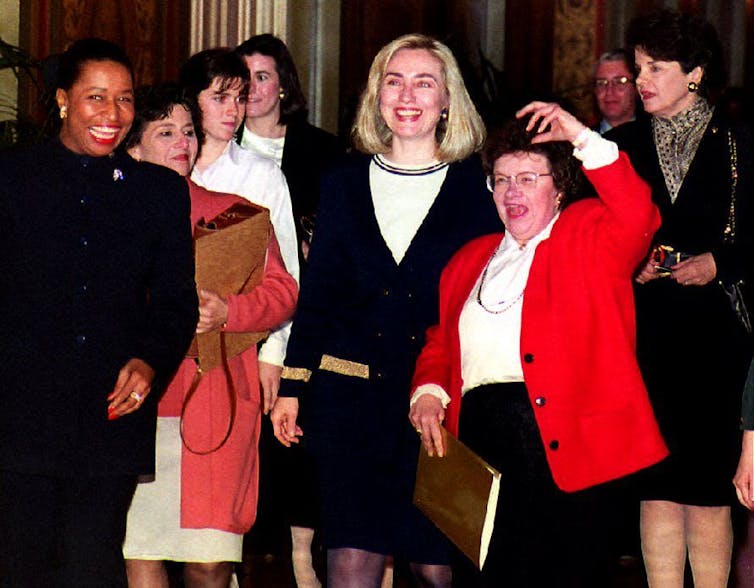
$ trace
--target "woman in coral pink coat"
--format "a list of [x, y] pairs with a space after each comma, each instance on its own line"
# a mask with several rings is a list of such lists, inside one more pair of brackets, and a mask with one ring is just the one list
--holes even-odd
[[[130, 510], [124, 550], [130, 586], [168, 586], [163, 560], [188, 562], [183, 573], [185, 586], [228, 586], [233, 562], [241, 560], [243, 534], [251, 528], [256, 516], [259, 468], [257, 454], [261, 417], [259, 381], [256, 346], [228, 360], [228, 369], [235, 391], [236, 414], [227, 440], [222, 443], [230, 409], [227, 377], [221, 365], [204, 373], [189, 403], [185, 400], [197, 374], [196, 361], [188, 357], [181, 363], [158, 406], [157, 465], [155, 481], [139, 485]], [[197, 334], [220, 329], [227, 333], [255, 332], [273, 329], [292, 316], [297, 298], [297, 282], [287, 273], [273, 232], [267, 250], [266, 263], [261, 283], [246, 294], [222, 296], [210, 291], [201, 290]], [[193, 103], [182, 96], [175, 86], [144, 88], [137, 93], [137, 117], [128, 144], [130, 154], [141, 160], [166, 166], [187, 177], [197, 155], [198, 143], [192, 117]], [[211, 220], [236, 203], [245, 203], [239, 196], [210, 192], [189, 181], [192, 225], [202, 218]]]

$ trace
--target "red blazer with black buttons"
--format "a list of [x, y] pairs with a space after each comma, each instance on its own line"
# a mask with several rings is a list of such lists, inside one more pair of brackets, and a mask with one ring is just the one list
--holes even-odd
[[[662, 460], [668, 453], [654, 417], [635, 357], [635, 318], [631, 275], [644, 258], [661, 218], [650, 197], [650, 189], [636, 173], [623, 152], [615, 163], [595, 170], [584, 170], [600, 197], [581, 200], [565, 208], [553, 227], [550, 237], [537, 247], [524, 295], [520, 347], [524, 377], [553, 478], [560, 489], [571, 492], [624, 476]], [[485, 265], [502, 238], [502, 233], [478, 238], [461, 249], [444, 268], [440, 284], [439, 324], [427, 330], [427, 342], [418, 360], [412, 387], [434, 382], [448, 392], [451, 400], [446, 413], [446, 427], [457, 435], [462, 385], [458, 323], [462, 308]]]

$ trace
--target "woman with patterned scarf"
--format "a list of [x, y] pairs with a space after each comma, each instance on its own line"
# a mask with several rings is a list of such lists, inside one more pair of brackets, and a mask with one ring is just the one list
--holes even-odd
[[608, 136], [629, 154], [636, 169], [653, 188], [653, 199], [661, 210], [662, 222], [645, 263], [636, 272], [638, 358], [656, 415], [672, 455], [645, 474], [640, 481], [642, 550], [650, 586], [682, 587], [687, 554], [696, 586], [725, 586], [730, 568], [732, 537], [730, 508], [735, 500], [733, 480], [740, 448], [739, 417], [743, 385], [751, 355], [750, 340], [722, 286], [749, 280], [753, 268], [751, 218], [753, 170], [751, 132], [730, 123], [707, 100], [710, 90], [723, 81], [720, 45], [714, 28], [702, 19], [671, 11], [662, 11], [635, 19], [628, 28], [627, 41], [635, 53], [636, 84], [649, 120], [626, 124]]

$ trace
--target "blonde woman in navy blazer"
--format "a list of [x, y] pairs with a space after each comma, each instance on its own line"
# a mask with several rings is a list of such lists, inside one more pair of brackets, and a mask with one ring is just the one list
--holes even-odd
[[[272, 415], [276, 435], [286, 446], [303, 436], [315, 455], [322, 497], [323, 540], [328, 552], [328, 585], [336, 587], [378, 587], [387, 555], [406, 559], [424, 586], [449, 587], [448, 544], [411, 503], [419, 440], [407, 420], [410, 380], [416, 358], [423, 344], [425, 329], [437, 319], [437, 290], [440, 271], [455, 251], [469, 240], [494, 229], [496, 219], [493, 204], [485, 193], [483, 172], [474, 153], [482, 144], [485, 129], [469, 98], [450, 50], [436, 40], [420, 35], [406, 35], [385, 46], [374, 59], [354, 127], [354, 141], [361, 154], [333, 172], [323, 182], [316, 229], [287, 356], [280, 393]], [[308, 395], [304, 427], [298, 427], [298, 396]]]

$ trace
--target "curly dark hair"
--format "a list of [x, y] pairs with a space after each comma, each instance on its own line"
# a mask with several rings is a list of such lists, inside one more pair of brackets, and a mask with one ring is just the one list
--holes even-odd
[[525, 130], [530, 117], [525, 117], [521, 119], [510, 118], [500, 127], [489, 134], [482, 151], [482, 156], [485, 173], [490, 176], [493, 172], [494, 164], [501, 156], [516, 153], [525, 153], [543, 155], [549, 162], [555, 188], [562, 193], [561, 209], [582, 196], [583, 177], [580, 162], [572, 156], [573, 147], [570, 143], [562, 141], [541, 143], [531, 143], [532, 138], [536, 135], [535, 129], [529, 131]]
[[123, 143], [125, 148], [129, 149], [137, 145], [141, 142], [144, 131], [147, 125], [151, 122], [167, 119], [175, 107], [180, 106], [184, 107], [191, 114], [199, 146], [203, 144], [203, 133], [201, 129], [201, 111], [194, 99], [187, 95], [186, 91], [176, 83], [167, 82], [154, 85], [138, 87], [135, 92], [135, 117], [131, 128]]
[[629, 50], [639, 49], [656, 60], [678, 62], [685, 74], [700, 66], [704, 73], [700, 87], [701, 94], [708, 97], [710, 92], [718, 90], [724, 86], [726, 77], [723, 62], [723, 51], [716, 31], [713, 25], [701, 17], [666, 9], [634, 18], [629, 25], [626, 34], [626, 43]]
[[253, 36], [242, 43], [235, 49], [236, 53], [243, 57], [258, 54], [270, 57], [274, 60], [276, 70], [284, 96], [280, 101], [280, 113], [279, 124], [284, 125], [295, 119], [306, 119], [307, 113], [307, 102], [301, 87], [296, 67], [288, 48], [282, 40], [272, 34], [266, 33]]

